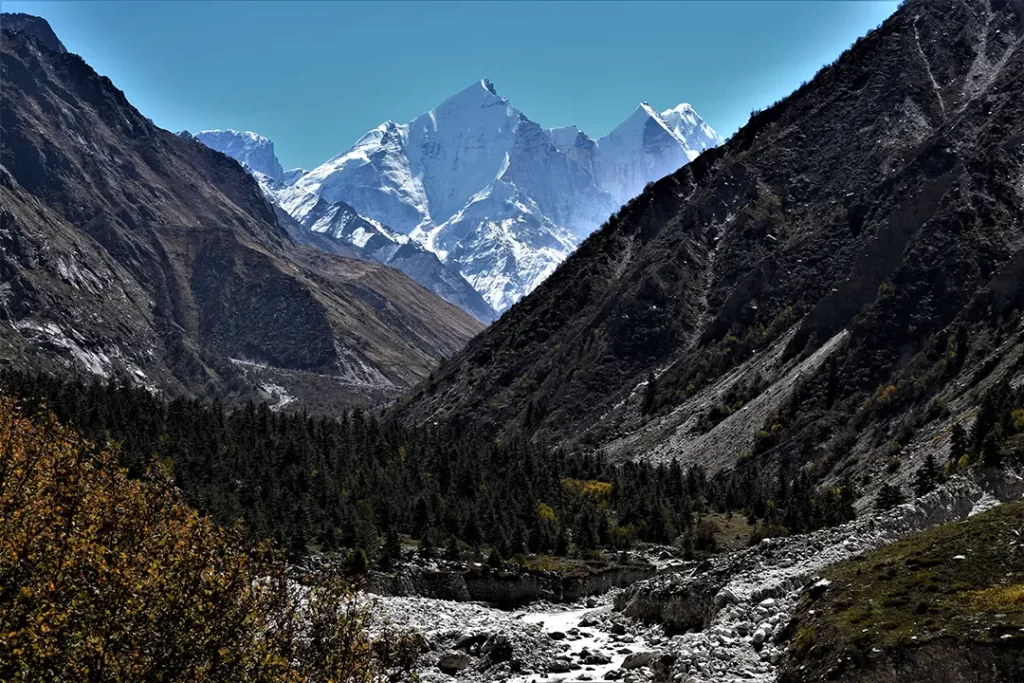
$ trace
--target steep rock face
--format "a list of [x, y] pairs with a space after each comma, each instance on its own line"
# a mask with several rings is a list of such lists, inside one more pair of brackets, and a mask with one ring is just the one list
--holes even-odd
[[639, 110], [658, 132], [645, 134], [646, 122], [632, 120], [627, 129], [607, 138], [608, 151], [574, 128], [545, 131], [499, 95], [486, 79], [449, 98], [433, 110], [403, 125], [388, 121], [364, 136], [351, 149], [296, 179], [294, 187], [319, 195], [329, 202], [344, 201], [362, 215], [411, 236], [468, 280], [499, 313], [540, 284], [595, 227], [646, 184], [677, 168], [720, 140], [689, 108], [690, 119], [674, 118], [677, 132], [649, 108]]
[[56, 51], [29, 35], [5, 31], [0, 49], [0, 186], [3, 202], [0, 208], [0, 359], [7, 364], [116, 377], [173, 393], [206, 394], [231, 398], [298, 398], [316, 410], [372, 400], [416, 381], [481, 328], [477, 322], [390, 269], [296, 246], [251, 177], [233, 160], [201, 144], [158, 129], [132, 107], [109, 80], [96, 74], [77, 55]]
[[[820, 473], [833, 472], [852, 446], [872, 470], [881, 469], [885, 443], [913, 444], [933, 396], [947, 407], [944, 420], [927, 425], [944, 445], [949, 419], [969, 420], [980, 393], [997, 376], [1018, 377], [1019, 330], [1012, 311], [1019, 303], [1024, 161], [1023, 16], [1021, 2], [948, 2], [912, 2], [786, 100], [755, 116], [732, 140], [650, 187], [594, 234], [544, 283], [398, 406], [394, 413], [406, 420], [474, 420], [501, 434], [522, 434], [550, 443], [603, 448], [621, 456], [683, 459], [719, 469], [767, 452], [775, 462], [817, 463]], [[852, 423], [859, 432], [841, 434]]]
[[233, 158], [251, 171], [260, 173], [282, 183], [286, 174], [275, 154], [273, 142], [264, 137], [248, 131], [229, 130], [210, 130], [197, 132], [194, 137], [204, 144]]

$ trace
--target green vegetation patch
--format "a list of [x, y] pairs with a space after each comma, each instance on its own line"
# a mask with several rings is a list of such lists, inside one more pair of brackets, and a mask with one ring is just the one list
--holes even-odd
[[997, 643], [1024, 648], [1024, 529], [1024, 502], [1007, 503], [963, 522], [945, 524], [827, 570], [823, 576], [833, 582], [820, 597], [805, 596], [790, 629], [796, 637], [789, 648], [789, 664], [813, 666], [814, 660], [851, 658], [854, 662], [878, 649], [920, 645], [940, 637], [963, 643]]

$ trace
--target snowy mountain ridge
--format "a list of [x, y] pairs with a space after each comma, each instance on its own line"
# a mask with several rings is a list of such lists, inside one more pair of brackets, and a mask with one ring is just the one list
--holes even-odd
[[207, 130], [196, 137], [273, 180], [263, 188], [273, 201], [306, 228], [369, 250], [385, 264], [389, 254], [411, 243], [435, 255], [454, 274], [472, 285], [494, 311], [503, 312], [542, 282], [594, 230], [649, 183], [676, 170], [722, 140], [687, 103], [658, 113], [645, 102], [608, 135], [595, 140], [574, 126], [544, 129], [500, 96], [487, 78], [453, 95], [428, 112], [403, 124], [388, 120], [365, 134], [350, 148], [309, 171], [282, 171], [275, 157], [272, 164], [263, 157], [270, 142], [257, 134]]
[[209, 147], [227, 154], [241, 163], [249, 170], [263, 174], [277, 181], [283, 180], [285, 172], [276, 156], [273, 142], [267, 138], [249, 131], [238, 131], [231, 129], [223, 130], [203, 130], [193, 136]]
[[394, 267], [450, 303], [458, 306], [484, 323], [490, 323], [497, 317], [495, 311], [466, 279], [445, 264], [435, 255], [406, 235], [393, 231], [379, 222], [361, 215], [343, 201], [330, 202], [318, 195], [274, 180], [263, 174], [253, 173], [269, 201], [282, 209], [303, 228], [309, 232], [327, 236], [333, 240], [355, 246], [370, 260]]
[[644, 104], [610, 134], [595, 141], [574, 126], [544, 130], [500, 95], [486, 78], [453, 95], [432, 110], [402, 125], [388, 120], [363, 136], [350, 148], [296, 179], [293, 186], [332, 201], [344, 201], [361, 214], [412, 238], [459, 271], [498, 312], [505, 310], [534, 288], [614, 211], [654, 180], [674, 171], [722, 140], [687, 104], [659, 113]]

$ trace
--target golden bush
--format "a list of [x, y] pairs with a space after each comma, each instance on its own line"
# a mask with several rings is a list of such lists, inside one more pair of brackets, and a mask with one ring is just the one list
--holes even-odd
[[367, 616], [341, 579], [331, 574], [307, 586], [287, 577], [287, 565], [269, 547], [246, 548], [236, 530], [224, 531], [183, 503], [168, 477], [156, 468], [145, 480], [133, 480], [117, 464], [116, 451], [89, 443], [47, 414], [27, 419], [10, 399], [0, 398], [0, 681], [329, 681], [366, 683], [383, 679], [409, 662], [410, 652], [399, 637], [370, 637]]

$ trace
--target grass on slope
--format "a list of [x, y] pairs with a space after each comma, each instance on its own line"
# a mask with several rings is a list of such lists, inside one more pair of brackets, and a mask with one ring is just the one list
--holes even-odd
[[951, 638], [961, 643], [999, 643], [1024, 647], [1024, 531], [1024, 502], [1005, 504], [965, 521], [946, 524], [918, 534], [857, 559], [831, 567], [823, 576], [833, 582], [820, 598], [805, 597], [794, 621], [794, 637], [790, 649], [790, 664], [809, 664], [822, 658], [857, 657], [875, 650], [906, 645], [919, 645], [938, 638]]

